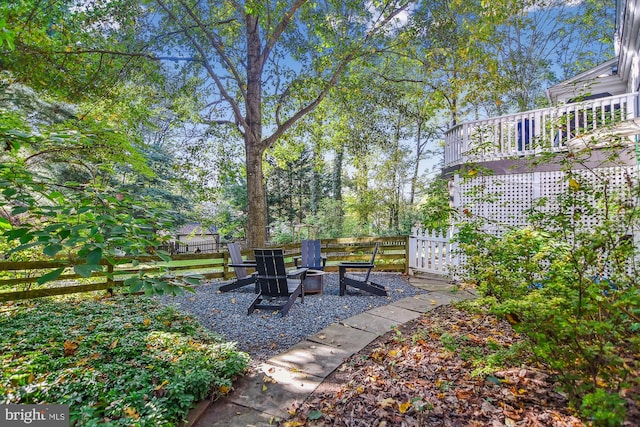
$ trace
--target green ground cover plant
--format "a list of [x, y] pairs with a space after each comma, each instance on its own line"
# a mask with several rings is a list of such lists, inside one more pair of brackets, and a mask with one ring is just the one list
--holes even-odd
[[93, 298], [77, 296], [72, 298], [43, 299], [0, 306], [0, 359], [2, 366], [0, 393], [2, 403], [47, 403], [70, 404], [71, 426], [175, 426], [196, 402], [212, 393], [222, 395], [230, 390], [233, 379], [248, 367], [249, 356], [237, 350], [235, 345], [205, 331], [191, 318], [146, 296], [119, 296], [107, 298]]

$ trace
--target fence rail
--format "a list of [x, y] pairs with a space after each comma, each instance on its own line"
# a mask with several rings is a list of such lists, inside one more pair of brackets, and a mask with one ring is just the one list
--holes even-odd
[[[180, 276], [199, 274], [210, 280], [226, 280], [234, 277], [233, 268], [229, 268], [230, 260], [225, 246], [222, 251], [211, 253], [193, 253], [171, 255], [172, 261], [168, 263], [153, 255], [135, 258], [118, 258], [115, 266], [102, 261], [103, 271], [93, 272], [91, 277], [85, 278], [73, 273], [73, 267], [80, 261], [72, 259], [64, 259], [17, 262], [0, 261], [0, 302], [49, 296], [114, 289], [123, 285], [125, 279], [142, 271], [150, 275], [159, 275], [165, 273]], [[396, 237], [339, 239], [321, 239], [323, 254], [327, 256], [326, 271], [338, 271], [338, 263], [345, 261], [366, 261], [370, 259], [375, 243], [379, 242], [379, 252], [376, 258], [376, 271], [399, 272], [407, 272], [407, 237]], [[301, 251], [299, 243], [283, 245], [270, 245], [280, 247], [285, 250], [287, 266], [294, 266], [293, 257], [299, 256]], [[38, 285], [38, 281], [44, 274], [61, 267], [65, 268], [64, 272], [56, 281]], [[242, 252], [248, 259], [253, 257], [252, 250], [246, 250]]]

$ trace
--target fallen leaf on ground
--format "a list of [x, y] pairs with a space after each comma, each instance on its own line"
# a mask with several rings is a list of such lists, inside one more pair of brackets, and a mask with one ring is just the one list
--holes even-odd
[[64, 355], [67, 356], [74, 356], [77, 351], [79, 345], [75, 341], [67, 340], [63, 342]]

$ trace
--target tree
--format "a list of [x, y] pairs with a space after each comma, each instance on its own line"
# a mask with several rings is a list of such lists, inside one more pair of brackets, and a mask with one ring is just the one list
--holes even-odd
[[[168, 165], [166, 153], [142, 150], [141, 128], [151, 116], [151, 100], [160, 86], [144, 62], [135, 67], [132, 57], [116, 52], [120, 45], [135, 44], [136, 39], [130, 31], [113, 31], [137, 12], [137, 2], [88, 3], [85, 10], [66, 2], [26, 1], [1, 5], [0, 70], [0, 143], [3, 149], [0, 155], [0, 229], [9, 246], [7, 255], [37, 247], [47, 257], [72, 257], [80, 260], [73, 268], [83, 278], [103, 269], [102, 260], [113, 266], [121, 254], [136, 256], [149, 254], [166, 239], [158, 231], [171, 229], [175, 219], [169, 208], [177, 199], [171, 194], [159, 202], [158, 184], [171, 175], [163, 173], [154, 178], [149, 164], [152, 155], [159, 154], [157, 165]], [[142, 272], [126, 280], [133, 290], [179, 292], [181, 283], [168, 278], [148, 277]], [[39, 283], [55, 280], [63, 273], [63, 267], [41, 276]], [[113, 14], [115, 5], [123, 7]], [[146, 68], [143, 80], [140, 68]]]
[[609, 17], [613, 15], [613, 2], [607, 6], [607, 2], [585, 1], [578, 5], [556, 0], [530, 0], [521, 3], [521, 9], [512, 15], [498, 30], [500, 43], [496, 47], [498, 71], [497, 87], [503, 92], [502, 96], [507, 103], [514, 104], [518, 111], [524, 111], [538, 107], [546, 102], [540, 102], [546, 87], [571, 77], [594, 66], [611, 57], [613, 51], [610, 37], [613, 33], [612, 22]]
[[311, 191], [310, 187], [313, 170], [313, 165], [311, 161], [311, 155], [304, 144], [285, 143], [285, 141], [280, 141], [273, 148], [267, 157], [265, 172], [266, 179], [265, 186], [267, 194], [269, 221], [281, 222], [292, 227], [297, 224], [302, 224], [310, 214]]
[[489, 50], [497, 29], [511, 13], [511, 1], [491, 2], [491, 6], [483, 1], [452, 2], [447, 0], [435, 0], [430, 2], [423, 2], [412, 17], [411, 24], [412, 30], [405, 43], [413, 40], [412, 48], [396, 51], [397, 55], [406, 56], [415, 61], [423, 68], [422, 74], [416, 74], [413, 81], [422, 81], [426, 91], [431, 92], [432, 104], [439, 104], [442, 111], [447, 113], [449, 126], [456, 126], [460, 115], [464, 115], [473, 105], [484, 83], [495, 73], [496, 67], [495, 60]]
[[421, 215], [420, 225], [427, 230], [431, 231], [444, 232], [450, 227], [452, 210], [450, 204], [448, 181], [439, 177], [435, 177], [428, 183], [426, 198], [420, 207]]
[[209, 126], [234, 126], [243, 139], [246, 153], [247, 188], [249, 205], [248, 236], [250, 246], [262, 246], [266, 235], [266, 209], [262, 163], [265, 150], [272, 145], [299, 120], [319, 105], [332, 87], [336, 86], [353, 62], [362, 60], [386, 47], [386, 37], [394, 35], [393, 26], [398, 24], [396, 19], [409, 8], [410, 0], [390, 0], [371, 2], [345, 2], [341, 0], [331, 0], [320, 3], [306, 0], [238, 1], [220, 1], [213, 7], [208, 3], [179, 0], [155, 0], [149, 25], [158, 25], [151, 33], [158, 43], [155, 47], [157, 55], [164, 54], [190, 58], [182, 70], [201, 80], [200, 92], [208, 105], [202, 112], [202, 122]]

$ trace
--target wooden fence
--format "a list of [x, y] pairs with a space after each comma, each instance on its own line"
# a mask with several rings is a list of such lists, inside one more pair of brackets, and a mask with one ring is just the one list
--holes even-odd
[[[200, 274], [209, 280], [227, 280], [234, 277], [233, 269], [228, 266], [230, 262], [226, 247], [223, 251], [214, 253], [186, 254], [173, 255], [171, 263], [164, 262], [157, 256], [149, 256], [133, 258], [118, 258], [115, 267], [103, 260], [103, 271], [93, 273], [91, 277], [85, 278], [73, 273], [74, 259], [59, 259], [47, 261], [28, 261], [22, 262], [0, 261], [0, 302], [58, 295], [114, 289], [123, 285], [125, 279], [142, 271], [150, 275], [159, 275], [165, 273], [177, 276]], [[407, 272], [407, 237], [384, 237], [382, 238], [359, 238], [321, 239], [323, 255], [327, 256], [327, 264], [325, 271], [336, 272], [341, 261], [369, 261], [375, 243], [379, 242], [379, 251], [376, 257], [376, 271], [399, 272]], [[287, 266], [294, 266], [293, 257], [300, 255], [300, 245], [296, 243], [284, 245], [271, 245], [285, 249]], [[38, 279], [48, 272], [65, 266], [65, 272], [55, 281], [37, 285]], [[252, 250], [246, 250], [242, 252], [245, 258], [252, 258]]]

